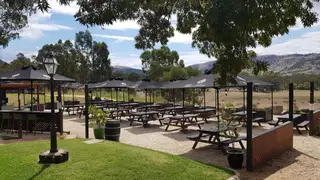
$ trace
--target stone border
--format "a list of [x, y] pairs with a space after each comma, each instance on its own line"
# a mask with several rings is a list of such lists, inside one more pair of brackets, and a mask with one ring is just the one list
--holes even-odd
[[231, 177], [226, 180], [240, 180], [240, 173], [233, 169], [228, 168], [224, 167], [225, 168], [235, 173], [234, 174], [232, 177]]

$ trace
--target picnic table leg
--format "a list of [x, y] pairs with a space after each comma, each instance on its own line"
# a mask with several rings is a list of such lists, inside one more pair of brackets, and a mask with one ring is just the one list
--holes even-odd
[[196, 139], [192, 148], [193, 149], [195, 149], [199, 141], [202, 136], [202, 132], [200, 132], [198, 137]]
[[171, 123], [172, 119], [169, 118], [169, 121], [165, 130], [166, 131], [167, 131]]
[[297, 126], [296, 129], [300, 135], [302, 134], [299, 128]]
[[246, 149], [245, 148], [241, 140], [240, 139], [239, 143], [242, 149]]

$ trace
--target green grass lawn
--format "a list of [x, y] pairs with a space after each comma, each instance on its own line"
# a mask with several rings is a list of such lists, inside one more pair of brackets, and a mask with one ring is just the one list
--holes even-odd
[[16, 139], [19, 137], [8, 136], [4, 136], [0, 135], [0, 140], [7, 140]]
[[142, 148], [132, 146], [124, 144], [105, 141], [101, 143], [87, 145], [83, 143], [84, 139], [77, 139], [75, 140], [58, 140], [58, 146], [67, 149], [70, 154], [70, 158], [68, 162], [62, 164], [44, 165], [37, 163], [39, 153], [44, 150], [48, 149], [49, 145], [49, 141], [40, 141], [24, 143], [4, 145], [0, 146], [0, 179], [10, 180], [15, 179], [23, 180], [26, 179], [39, 179], [43, 180], [50, 179], [73, 179], [77, 180], [102, 179], [117, 179], [122, 180], [126, 179], [130, 180], [153, 179], [162, 179], [166, 180], [171, 179], [176, 180], [199, 179], [226, 179], [232, 176], [232, 172], [221, 168], [208, 165], [185, 158]]

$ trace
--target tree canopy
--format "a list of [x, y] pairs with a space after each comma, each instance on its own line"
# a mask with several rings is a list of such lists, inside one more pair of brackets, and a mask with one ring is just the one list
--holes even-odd
[[[136, 42], [135, 47], [139, 49], [151, 49], [158, 43], [166, 45], [171, 37], [173, 37], [176, 31], [185, 34], [192, 34], [192, 47], [199, 49], [200, 53], [207, 55], [209, 57], [215, 57], [217, 60], [213, 68], [214, 72], [220, 74], [219, 84], [223, 84], [232, 80], [242, 69], [249, 68], [256, 74], [261, 70], [265, 71], [268, 64], [251, 60], [257, 55], [250, 49], [255, 48], [259, 45], [266, 47], [270, 45], [274, 36], [284, 35], [289, 32], [289, 28], [295, 25], [299, 19], [306, 28], [317, 22], [317, 15], [313, 10], [314, 3], [319, 2], [319, 0], [270, 0], [266, 1], [262, 0], [247, 0], [243, 1], [227, 0], [142, 0], [119, 0], [115, 1], [79, 0], [58, 0], [60, 4], [67, 5], [72, 1], [76, 1], [80, 8], [74, 17], [82, 24], [91, 26], [96, 25], [109, 25], [118, 20], [122, 21], [127, 20], [136, 20], [141, 27], [135, 39]], [[4, 0], [0, 2], [0, 46], [5, 47], [9, 41], [18, 37], [18, 31], [27, 25], [27, 16], [39, 10], [48, 12], [49, 6], [48, 0]], [[173, 24], [172, 19], [177, 16], [177, 23]]]
[[[244, 1], [226, 0], [204, 0], [200, 1], [190, 0], [151, 0], [145, 1], [135, 0], [101, 1], [89, 0], [87, 1], [78, 1], [80, 8], [78, 12], [75, 16], [80, 23], [87, 25], [98, 25], [111, 24], [117, 20], [137, 20], [141, 27], [138, 34], [135, 39], [136, 42], [135, 47], [139, 49], [151, 49], [158, 43], [164, 45], [168, 43], [170, 37], [174, 37], [174, 30], [184, 34], [192, 34], [192, 46], [198, 48], [201, 53], [217, 59], [213, 72], [219, 73], [221, 77], [219, 83], [223, 85], [227, 81], [232, 81], [236, 75], [246, 68], [251, 68], [255, 74], [262, 70], [266, 70], [267, 63], [251, 61], [256, 55], [253, 51], [249, 51], [248, 48], [254, 48], [260, 45], [265, 47], [270, 46], [273, 37], [285, 34], [289, 32], [289, 28], [295, 25], [299, 19], [306, 28], [317, 22], [317, 15], [313, 10], [313, 3], [320, 0], [283, 0], [279, 1], [273, 0], [266, 1], [248, 0]], [[177, 21], [176, 27], [171, 23], [171, 19], [176, 15]]]

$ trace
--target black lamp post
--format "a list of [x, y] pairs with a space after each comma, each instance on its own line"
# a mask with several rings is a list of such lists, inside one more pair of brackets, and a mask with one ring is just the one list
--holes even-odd
[[51, 126], [50, 150], [43, 152], [39, 155], [39, 163], [60, 163], [68, 161], [68, 155], [69, 157], [68, 151], [67, 151], [63, 149], [58, 149], [57, 146], [57, 129], [55, 119], [54, 95], [54, 80], [53, 78], [56, 72], [58, 65], [59, 65], [56, 60], [51, 54], [49, 57], [44, 60], [44, 65], [46, 69], [47, 73], [50, 77], [51, 105]]

